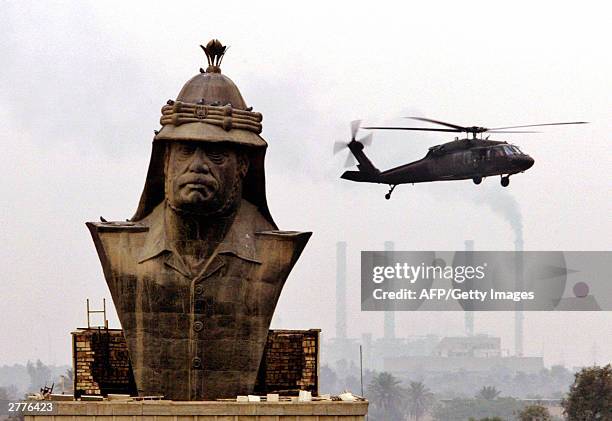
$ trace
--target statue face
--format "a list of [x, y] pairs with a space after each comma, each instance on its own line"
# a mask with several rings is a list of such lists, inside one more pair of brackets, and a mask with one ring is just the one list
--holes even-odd
[[232, 210], [241, 198], [242, 179], [246, 174], [248, 167], [248, 162], [245, 155], [229, 144], [219, 143], [185, 142], [172, 142], [167, 145], [166, 180], [166, 194], [168, 202], [173, 209], [190, 213], [209, 215]]

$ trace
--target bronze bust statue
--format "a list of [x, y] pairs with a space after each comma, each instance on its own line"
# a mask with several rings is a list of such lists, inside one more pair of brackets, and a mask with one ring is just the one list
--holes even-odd
[[219, 66], [226, 48], [214, 39], [204, 48], [209, 66], [186, 83], [175, 101], [170, 101], [162, 108], [161, 129], [154, 138], [150, 164], [143, 192], [135, 215], [127, 222], [87, 222], [127, 341], [137, 389], [141, 395], [162, 395], [173, 400], [205, 400], [251, 393], [254, 387], [272, 316], [284, 283], [310, 237], [310, 232], [278, 231], [268, 209], [265, 195], [264, 160], [267, 143], [260, 137], [262, 116], [248, 107], [234, 83], [221, 73]]

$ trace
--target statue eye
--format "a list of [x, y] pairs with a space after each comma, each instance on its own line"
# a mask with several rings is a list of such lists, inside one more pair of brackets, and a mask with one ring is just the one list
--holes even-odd
[[222, 164], [228, 156], [227, 153], [220, 151], [216, 151], [212, 150], [207, 152], [207, 155], [212, 162], [216, 164]]
[[181, 144], [179, 150], [182, 155], [187, 156], [193, 154], [196, 148], [194, 145], [188, 144]]
[[225, 147], [216, 145], [210, 145], [206, 150], [206, 155], [213, 163], [218, 165], [223, 164], [229, 155], [229, 151]]

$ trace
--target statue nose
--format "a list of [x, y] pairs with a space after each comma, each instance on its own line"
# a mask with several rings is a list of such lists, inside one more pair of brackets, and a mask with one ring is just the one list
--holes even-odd
[[189, 167], [190, 171], [200, 173], [209, 173], [210, 171], [209, 163], [207, 159], [206, 155], [203, 150], [198, 150], [194, 155]]

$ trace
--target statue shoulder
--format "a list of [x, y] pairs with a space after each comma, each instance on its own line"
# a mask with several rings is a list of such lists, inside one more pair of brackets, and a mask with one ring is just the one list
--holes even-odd
[[[255, 234], [258, 240], [273, 241], [289, 241], [298, 242], [302, 241], [307, 242], [313, 232], [288, 231], [275, 229], [277, 228], [262, 215], [258, 208], [246, 200], [243, 200], [241, 206], [238, 216], [235, 223], [248, 225], [249, 230]], [[242, 230], [248, 229], [244, 227]]]
[[122, 221], [105, 221], [103, 222], [86, 222], [86, 225], [92, 233], [95, 232], [99, 233], [108, 232], [118, 232], [122, 231], [133, 232], [146, 232], [150, 229], [148, 226], [140, 222]]
[[271, 267], [285, 267], [287, 270], [291, 269], [302, 253], [313, 232], [286, 231], [278, 230], [267, 230], [254, 233], [258, 243], [259, 257], [261, 261], [268, 261]]
[[112, 267], [121, 267], [126, 268], [134, 266], [138, 262], [138, 257], [143, 246], [149, 229], [147, 225], [139, 222], [121, 221], [107, 222], [87, 222], [86, 225], [90, 232], [107, 278], [112, 272]]
[[259, 238], [264, 240], [279, 241], [308, 241], [312, 234], [312, 232], [291, 231], [283, 230], [261, 230], [263, 231], [258, 231], [254, 234]]

